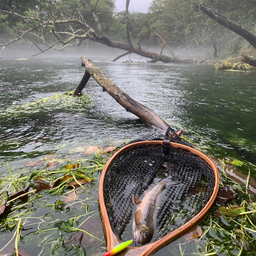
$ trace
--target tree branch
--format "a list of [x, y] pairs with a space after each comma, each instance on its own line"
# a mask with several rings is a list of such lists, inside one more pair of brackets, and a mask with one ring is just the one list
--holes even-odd
[[126, 52], [120, 55], [111, 61], [113, 61], [114, 62], [123, 57], [129, 54], [130, 54], [129, 50], [128, 52]]
[[23, 32], [20, 36], [12, 40], [11, 40], [5, 44], [1, 45], [2, 49], [2, 51], [0, 53], [0, 57], [1, 57], [6, 47], [7, 46], [23, 38], [24, 36], [25, 35], [30, 32], [37, 29], [38, 28], [42, 26], [40, 25], [38, 25], [34, 27], [29, 29], [28, 30]]
[[[105, 45], [109, 47], [121, 49], [130, 53], [134, 53], [146, 58], [160, 61], [166, 63], [174, 62], [181, 63], [192, 63], [192, 60], [184, 59], [172, 58], [168, 56], [162, 55], [157, 54], [157, 53], [145, 50], [140, 47], [136, 47], [132, 45], [130, 34], [130, 26], [128, 14], [130, 13], [128, 11], [130, 0], [126, 0], [126, 29], [128, 44], [118, 43], [120, 42], [112, 41], [106, 37], [96, 33], [91, 26], [86, 23], [83, 19], [69, 18], [65, 18], [55, 2], [52, 0], [51, 1], [55, 8], [55, 11], [53, 15], [46, 20], [28, 16], [21, 15], [17, 13], [10, 11], [0, 10], [0, 14], [1, 13], [9, 14], [20, 18], [24, 20], [28, 20], [35, 21], [39, 23], [38, 25], [26, 31], [24, 31], [20, 37], [12, 40], [2, 46], [1, 56], [8, 45], [20, 39], [25, 35], [38, 28], [42, 28], [41, 36], [36, 33], [34, 34], [43, 41], [42, 42], [38, 42], [37, 47], [40, 48], [38, 44], [42, 44], [47, 46], [48, 48], [45, 50], [40, 49], [40, 53], [36, 54], [37, 55], [42, 53], [50, 49], [58, 50], [62, 50], [69, 46], [76, 46], [80, 45], [83, 40], [88, 39]], [[44, 30], [50, 30], [53, 36], [57, 39], [54, 43], [50, 44], [45, 41], [44, 36]], [[62, 45], [61, 48], [54, 47], [59, 44]], [[56, 17], [59, 13], [61, 17]], [[32, 38], [29, 39], [33, 42]]]
[[156, 36], [160, 38], [160, 40], [164, 43], [162, 44], [166, 45], [171, 54], [172, 54], [173, 58], [175, 58], [175, 56], [173, 52], [171, 50], [168, 44], [167, 43], [160, 34], [159, 34], [154, 30], [150, 21], [148, 17], [148, 22], [151, 30], [153, 31]]
[[256, 36], [244, 28], [239, 24], [231, 20], [219, 13], [215, 13], [209, 8], [200, 3], [199, 6], [201, 11], [217, 22], [221, 25], [227, 28], [236, 33], [244, 38], [256, 49]]

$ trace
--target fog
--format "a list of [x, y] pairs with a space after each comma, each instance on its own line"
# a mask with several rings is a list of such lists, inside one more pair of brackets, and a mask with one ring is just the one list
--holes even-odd
[[[115, 48], [111, 48], [104, 45], [93, 42], [92, 41], [89, 47], [84, 44], [78, 47], [71, 47], [61, 51], [51, 50], [53, 49], [48, 50], [44, 53], [40, 53], [39, 49], [35, 45], [31, 44], [21, 44], [15, 43], [8, 46], [5, 50], [0, 61], [1, 62], [8, 59], [16, 59], [23, 58], [30, 59], [53, 58], [63, 58], [67, 60], [70, 58], [77, 58], [79, 62], [81, 55], [91, 59], [94, 61], [111, 61], [118, 56], [124, 53], [125, 51]], [[207, 57], [212, 56], [213, 52], [213, 47], [205, 48], [201, 48], [193, 49], [189, 50], [184, 47], [179, 48], [171, 48], [176, 58], [203, 59]], [[131, 61], [138, 62], [146, 62], [150, 60], [150, 59], [142, 57], [136, 54], [129, 54], [119, 59], [117, 62]], [[153, 47], [145, 46], [141, 45], [143, 49], [157, 53], [161, 53], [161, 45]], [[171, 57], [172, 56], [168, 49], [164, 48], [163, 54]]]
[[[132, 12], [138, 12], [147, 13], [148, 11], [149, 6], [150, 8], [151, 2], [154, 0], [131, 0], [129, 6], [129, 11]], [[119, 11], [124, 11], [126, 7], [126, 0], [115, 0], [116, 10]]]

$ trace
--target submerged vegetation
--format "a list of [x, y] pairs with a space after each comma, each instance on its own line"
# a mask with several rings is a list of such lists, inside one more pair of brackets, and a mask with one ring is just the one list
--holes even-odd
[[[59, 167], [60, 161], [53, 156], [41, 160], [28, 163], [26, 168], [19, 174], [13, 174], [7, 162], [9, 177], [2, 177], [0, 185], [2, 197], [0, 211], [0, 231], [3, 238], [0, 244], [0, 254], [9, 255], [57, 255], [99, 255], [104, 253], [106, 246], [98, 208], [98, 183], [101, 172], [110, 156], [108, 152], [116, 148], [108, 148], [103, 150], [96, 146], [83, 149], [79, 148], [69, 151], [74, 152], [83, 151], [83, 156], [70, 163], [66, 158]], [[191, 250], [195, 251], [192, 255], [254, 255], [256, 248], [255, 242], [256, 238], [256, 212], [255, 195], [249, 193], [248, 187], [250, 176], [245, 187], [236, 183], [228, 178], [225, 172], [226, 165], [223, 161], [220, 167], [221, 188], [225, 188], [221, 195], [222, 201], [218, 200], [207, 218], [191, 233], [184, 236], [177, 241], [166, 246], [164, 253], [168, 250], [169, 255], [191, 255]], [[161, 249], [156, 255], [161, 255]]]
[[211, 214], [199, 225], [202, 227], [203, 233], [197, 241], [198, 247], [198, 251], [206, 255], [255, 255], [256, 247], [256, 228], [255, 224], [256, 216], [256, 195], [250, 194], [248, 189], [250, 176], [249, 174], [246, 186], [241, 185], [228, 178], [226, 174], [226, 166], [223, 161], [222, 169], [220, 172], [221, 183], [220, 187], [228, 186], [231, 185], [236, 193], [235, 198], [229, 201], [222, 206], [216, 204], [212, 210]]
[[49, 112], [59, 110], [66, 110], [75, 111], [80, 112], [78, 111], [83, 111], [93, 106], [93, 101], [88, 94], [83, 94], [79, 97], [74, 97], [72, 92], [67, 92], [63, 94], [55, 94], [49, 97], [43, 98], [33, 102], [29, 102], [21, 105], [17, 104], [14, 102], [12, 107], [0, 112], [0, 118], [7, 119], [11, 119], [16, 117], [20, 117], [34, 114], [42, 112]]
[[215, 69], [218, 70], [223, 70], [240, 71], [247, 71], [252, 70], [253, 67], [248, 64], [239, 62], [237, 63], [233, 63], [225, 61], [224, 61], [219, 64], [218, 63], [215, 65]]
[[[97, 147], [87, 149], [87, 159], [80, 159], [74, 162], [67, 162], [57, 169], [53, 168], [60, 162], [56, 159], [53, 161], [45, 159], [43, 163], [39, 161], [28, 163], [27, 170], [23, 170], [21, 174], [13, 174], [8, 165], [10, 176], [2, 178], [0, 183], [1, 191], [0, 224], [0, 230], [2, 237], [0, 244], [0, 255], [13, 255], [13, 247], [15, 255], [55, 255], [55, 253], [69, 255], [84, 255], [84, 250], [87, 249], [87, 255], [92, 255], [104, 251], [105, 244], [103, 231], [101, 226], [98, 209], [98, 201], [97, 184], [100, 172], [103, 168], [109, 155]], [[31, 171], [31, 166], [38, 166], [37, 170]], [[101, 151], [96, 154], [95, 151]], [[89, 253], [90, 249], [93, 253]]]

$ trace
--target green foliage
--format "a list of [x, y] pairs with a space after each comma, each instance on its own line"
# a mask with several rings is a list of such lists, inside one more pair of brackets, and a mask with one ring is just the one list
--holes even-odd
[[11, 107], [0, 113], [0, 117], [3, 119], [11, 119], [15, 117], [19, 117], [36, 114], [42, 112], [55, 111], [59, 109], [64, 109], [73, 111], [75, 109], [85, 110], [89, 108], [94, 104], [91, 98], [88, 94], [83, 94], [79, 97], [74, 97], [72, 92], [68, 92], [63, 94], [55, 94], [52, 96], [46, 98], [42, 98], [38, 100], [33, 102], [29, 102], [22, 105], [15, 104]]
[[[131, 38], [134, 45], [141, 44], [142, 47], [149, 45], [157, 45], [162, 42], [155, 33], [159, 33], [169, 46], [190, 49], [201, 47], [209, 48], [213, 48], [212, 38], [214, 40], [220, 57], [224, 58], [237, 55], [246, 44], [245, 40], [228, 29], [218, 24], [200, 11], [199, 4], [200, 0], [154, 0], [151, 4], [148, 15], [135, 12], [129, 15], [131, 31]], [[109, 37], [111, 40], [126, 43], [126, 22], [124, 12], [116, 13], [114, 11], [115, 5], [113, 0], [76, 0], [78, 1], [64, 0], [56, 1], [55, 4], [60, 11], [57, 15], [55, 7], [50, 1], [29, 0], [24, 3], [18, 0], [6, 1], [0, 4], [0, 9], [12, 10], [22, 15], [48, 20], [50, 17], [79, 19], [85, 22], [89, 25], [97, 32], [99, 32], [99, 25], [95, 19], [99, 21], [103, 35]], [[204, 0], [203, 4], [210, 7], [213, 11], [219, 12], [228, 18], [243, 26], [254, 34], [256, 33], [256, 29], [255, 0], [249, 0], [242, 1], [238, 0]], [[36, 21], [26, 20], [10, 15], [0, 15], [0, 31], [1, 37], [0, 42], [5, 44], [6, 40], [20, 36], [22, 32], [38, 24]], [[44, 38], [50, 40], [54, 38], [50, 29], [44, 31]], [[40, 40], [42, 30], [34, 31], [38, 35], [29, 35], [34, 39]], [[60, 31], [69, 31], [68, 25], [56, 25]], [[79, 29], [81, 28], [78, 24], [74, 29]], [[150, 30], [149, 21], [153, 28]], [[25, 36], [23, 40], [29, 40]]]
[[[0, 204], [1, 210], [7, 205], [5, 212], [1, 211], [0, 215], [0, 231], [1, 235], [0, 248], [0, 253], [10, 252], [16, 249], [23, 253], [25, 252], [30, 255], [37, 255], [41, 253], [44, 255], [85, 255], [85, 247], [88, 255], [93, 254], [102, 255], [105, 249], [105, 245], [102, 225], [99, 217], [97, 193], [90, 193], [95, 190], [93, 181], [98, 175], [99, 170], [102, 170], [109, 157], [105, 155], [92, 156], [87, 159], [81, 159], [79, 163], [72, 163], [65, 161], [60, 168], [50, 168], [52, 163], [57, 161], [57, 158], [52, 162], [49, 159], [46, 167], [41, 167], [40, 170], [32, 171], [29, 167], [21, 173], [13, 173], [10, 169], [10, 177], [3, 177], [0, 188], [2, 197]], [[10, 199], [9, 196], [13, 196], [17, 189], [24, 194], [23, 188], [30, 186], [26, 197]], [[70, 185], [70, 180], [78, 181], [82, 178], [88, 177], [88, 174], [91, 177], [84, 186]], [[76, 245], [80, 239], [84, 248]], [[32, 164], [40, 165], [39, 161]]]

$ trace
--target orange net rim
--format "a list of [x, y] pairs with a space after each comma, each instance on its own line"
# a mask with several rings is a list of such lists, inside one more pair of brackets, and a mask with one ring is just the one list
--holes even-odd
[[[201, 152], [195, 149], [179, 143], [170, 142], [170, 146], [174, 148], [182, 148], [187, 150], [194, 154], [198, 155], [208, 163], [211, 167], [213, 171], [215, 180], [214, 189], [212, 194], [206, 205], [202, 208], [200, 212], [189, 221], [177, 229], [171, 232], [167, 235], [155, 242], [138, 247], [129, 246], [127, 250], [132, 249], [139, 252], [137, 255], [145, 256], [150, 255], [169, 243], [174, 240], [181, 236], [189, 231], [205, 218], [214, 203], [218, 193], [219, 185], [219, 173], [217, 168], [214, 162], [207, 156]], [[113, 154], [106, 164], [102, 172], [99, 185], [99, 201], [102, 221], [104, 229], [107, 242], [107, 250], [110, 250], [121, 242], [116, 236], [112, 230], [107, 212], [106, 207], [104, 200], [103, 186], [104, 182], [105, 176], [112, 162], [117, 157], [125, 151], [130, 149], [136, 146], [141, 146], [151, 144], [158, 144], [163, 145], [163, 141], [155, 141], [142, 141], [129, 144], [123, 147], [119, 150]]]

